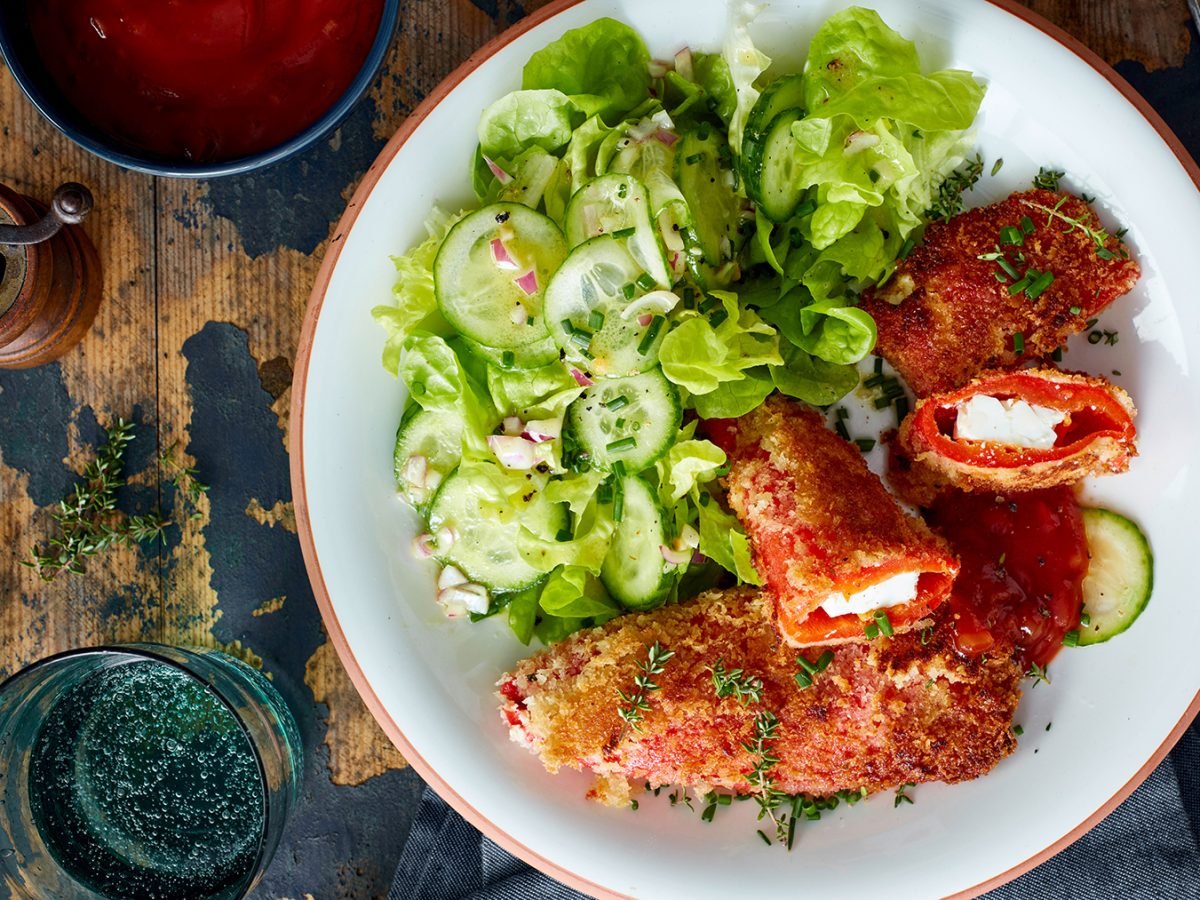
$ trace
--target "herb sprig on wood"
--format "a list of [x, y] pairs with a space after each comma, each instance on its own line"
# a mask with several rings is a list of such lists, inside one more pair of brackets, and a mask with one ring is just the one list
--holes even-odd
[[117, 544], [129, 545], [156, 539], [165, 540], [164, 529], [170, 523], [157, 513], [142, 515], [126, 515], [117, 509], [116, 490], [125, 483], [121, 477], [125, 450], [133, 438], [133, 423], [119, 419], [106, 432], [106, 437], [95, 458], [86, 468], [70, 495], [61, 501], [52, 515], [58, 531], [43, 547], [34, 547], [30, 558], [22, 563], [34, 569], [43, 581], [51, 582], [62, 572], [81, 574], [85, 571], [84, 561]]

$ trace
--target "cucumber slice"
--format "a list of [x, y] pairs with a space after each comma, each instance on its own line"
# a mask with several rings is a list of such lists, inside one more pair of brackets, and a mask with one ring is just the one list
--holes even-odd
[[698, 249], [707, 265], [717, 266], [733, 257], [743, 242], [739, 227], [742, 221], [741, 202], [733, 187], [733, 173], [729, 161], [729, 152], [723, 136], [718, 130], [704, 124], [682, 135], [677, 145], [675, 158], [676, 180], [691, 212], [692, 225], [685, 233], [685, 243], [690, 243], [689, 253], [694, 255]]
[[638, 180], [628, 174], [609, 174], [589, 182], [575, 193], [567, 209], [565, 224], [567, 241], [572, 248], [603, 234], [633, 232], [622, 237], [631, 255], [659, 286], [670, 287], [671, 281], [665, 257], [653, 224], [648, 191]]
[[436, 534], [446, 526], [458, 535], [447, 551], [438, 553], [439, 562], [457, 567], [473, 581], [484, 585], [493, 591], [513, 591], [525, 589], [541, 581], [545, 575], [526, 563], [518, 552], [517, 541], [522, 525], [539, 534], [555, 534], [567, 525], [562, 505], [537, 502], [536, 492], [515, 497], [505, 504], [496, 504], [487, 494], [476, 489], [471, 478], [458, 469], [443, 482], [432, 503], [429, 515], [430, 532]]
[[804, 99], [803, 76], [798, 73], [781, 77], [764, 90], [749, 113], [744, 131], [741, 153], [741, 169], [747, 195], [757, 202], [762, 202], [759, 191], [761, 166], [767, 135], [777, 117], [787, 110], [798, 110], [797, 117], [803, 114]]
[[567, 422], [582, 450], [586, 452], [592, 466], [608, 471], [619, 461], [630, 474], [642, 471], [664, 456], [673, 444], [682, 421], [682, 407], [678, 390], [657, 368], [633, 377], [605, 379], [588, 388], [568, 409]]
[[806, 190], [796, 176], [797, 156], [796, 141], [792, 134], [792, 125], [801, 115], [800, 110], [789, 110], [777, 116], [767, 132], [759, 168], [757, 201], [764, 214], [773, 221], [778, 223], [787, 221], [793, 215], [800, 203]]
[[669, 593], [675, 574], [675, 569], [666, 565], [660, 549], [665, 542], [664, 511], [655, 493], [645, 480], [637, 476], [625, 476], [613, 487], [620, 493], [622, 506], [621, 519], [608, 552], [602, 564], [600, 577], [611, 596], [624, 606], [631, 609], [646, 609], [660, 604]]
[[[507, 202], [489, 205], [464, 218], [450, 230], [434, 262], [435, 293], [442, 316], [464, 336], [480, 344], [504, 350], [535, 343], [548, 335], [542, 312], [544, 288], [567, 254], [565, 238], [551, 219], [520, 204]], [[491, 241], [501, 239], [517, 268], [502, 268], [494, 257]], [[517, 285], [519, 277], [532, 270], [538, 284], [530, 294]], [[523, 309], [527, 316], [513, 315]]]
[[1147, 605], [1153, 586], [1153, 556], [1146, 537], [1136, 524], [1121, 515], [1105, 509], [1091, 508], [1082, 511], [1090, 555], [1089, 569], [1083, 583], [1083, 611], [1087, 618], [1088, 625], [1081, 625], [1079, 644], [1086, 645], [1101, 643], [1128, 629]]
[[637, 374], [655, 366], [659, 347], [667, 332], [665, 319], [657, 317], [647, 325], [640, 325], [637, 316], [623, 316], [631, 301], [653, 289], [653, 279], [632, 256], [624, 242], [610, 235], [604, 235], [587, 241], [574, 249], [550, 281], [545, 294], [545, 315], [551, 335], [568, 360], [581, 369], [602, 377], [619, 377]]
[[468, 339], [463, 339], [470, 351], [481, 359], [499, 368], [508, 370], [537, 368], [548, 365], [559, 359], [559, 349], [551, 337], [548, 336], [531, 344], [509, 349], [490, 347]]
[[463, 419], [455, 412], [426, 410], [415, 404], [404, 415], [398, 430], [394, 451], [394, 471], [397, 487], [410, 505], [420, 509], [430, 501], [432, 490], [423, 483], [414, 483], [409, 479], [410, 461], [415, 455], [424, 458], [424, 465], [415, 464], [413, 470], [423, 470], [426, 477], [434, 471], [442, 480], [458, 466], [462, 451]]

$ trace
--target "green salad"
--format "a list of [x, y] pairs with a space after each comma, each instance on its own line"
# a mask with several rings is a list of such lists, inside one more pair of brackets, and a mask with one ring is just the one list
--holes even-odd
[[471, 177], [480, 207], [453, 215], [433, 211], [427, 240], [396, 260], [399, 275], [392, 302], [372, 312], [388, 333], [383, 362], [410, 390], [394, 450], [397, 487], [428, 523], [415, 549], [442, 564], [437, 596], [449, 615], [505, 616], [519, 640], [554, 641], [579, 628], [689, 596], [725, 578], [758, 585], [747, 538], [723, 501], [724, 452], [702, 436], [702, 420], [743, 416], [775, 391], [817, 406], [831, 405], [860, 384], [856, 364], [874, 349], [875, 324], [855, 303], [860, 289], [886, 280], [930, 219], [957, 207], [974, 120], [985, 89], [965, 70], [922, 73], [915, 47], [868, 9], [852, 8], [830, 17], [815, 34], [802, 72], [780, 72], [754, 47], [745, 26], [734, 27], [720, 52], [681, 51], [670, 61], [655, 60], [633, 28], [607, 18], [567, 33], [527, 61], [521, 87], [482, 111]]

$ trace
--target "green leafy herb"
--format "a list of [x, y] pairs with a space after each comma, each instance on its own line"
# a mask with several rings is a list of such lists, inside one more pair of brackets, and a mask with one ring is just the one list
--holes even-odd
[[627, 692], [617, 689], [623, 704], [617, 712], [627, 728], [640, 733], [644, 713], [650, 709], [648, 694], [660, 688], [652, 679], [664, 671], [666, 662], [674, 656], [674, 652], [662, 648], [659, 642], [655, 641], [648, 649], [647, 660], [638, 663], [639, 673], [634, 680], [635, 691]]
[[898, 808], [902, 803], [906, 803], [910, 804], [914, 803], [912, 797], [906, 793], [906, 789], [915, 787], [914, 783], [904, 783], [895, 790], [894, 808]]
[[1023, 735], [1024, 731], [1023, 727], [1019, 724], [1014, 724], [1011, 729], [1014, 736], [1019, 737]]
[[[125, 515], [116, 508], [116, 489], [125, 483], [121, 478], [125, 450], [133, 438], [133, 424], [121, 419], [107, 430], [105, 440], [68, 497], [60, 501], [52, 516], [58, 530], [43, 549], [34, 546], [30, 559], [21, 563], [34, 569], [43, 581], [51, 582], [62, 572], [81, 574], [85, 571], [84, 561], [117, 544], [129, 545], [158, 538], [165, 540], [164, 529], [170, 523], [157, 514]], [[206, 488], [189, 475], [184, 490], [198, 495]]]
[[733, 696], [744, 706], [762, 702], [763, 683], [761, 678], [747, 675], [741, 668], [726, 670], [723, 661], [719, 659], [711, 669], [714, 690], [718, 698]]
[[[753, 740], [742, 743], [742, 747], [754, 757], [754, 766], [751, 772], [745, 776], [752, 788], [753, 796], [759, 807], [758, 819], [770, 818], [776, 830], [777, 839], [785, 842], [787, 838], [787, 814], [776, 812], [788, 797], [777, 788], [772, 769], [779, 759], [773, 755], [773, 744], [777, 736], [779, 720], [773, 712], [764, 709], [755, 716]], [[760, 831], [765, 841], [770, 844], [770, 840]]]
[[1062, 640], [1062, 644], [1065, 646], [1072, 647], [1079, 645], [1080, 637], [1080, 632], [1077, 630], [1072, 630], [1065, 633]]
[[1005, 160], [1001, 157], [996, 159], [990, 170], [990, 175], [993, 177], [997, 175], [1002, 168]]
[[1047, 669], [1036, 663], [1033, 663], [1030, 668], [1025, 674], [1025, 677], [1033, 678], [1034, 682], [1032, 686], [1034, 689], [1040, 682], [1050, 683]]
[[[1073, 218], [1060, 210], [1068, 198], [1063, 197], [1052, 207], [1030, 201], [1024, 201], [1031, 207], [1047, 214], [1047, 226], [1055, 219], [1065, 224], [1064, 233], [1070, 233], [1077, 230], [1085, 234], [1093, 242], [1096, 254], [1100, 259], [1109, 260], [1115, 258], [1118, 254], [1108, 249], [1107, 244], [1113, 237], [1103, 228], [1094, 228], [1088, 223], [1086, 214]], [[1125, 251], [1121, 249], [1121, 256], [1128, 256]]]
[[[170, 480], [194, 508], [198, 505], [201, 496], [209, 490], [209, 486], [198, 479], [198, 472], [195, 466], [183, 465], [176, 460], [176, 451], [178, 444], [177, 440], [159, 454], [158, 459], [159, 464]], [[192, 514], [192, 518], [200, 517], [200, 513], [194, 509]]]
[[1033, 187], [1057, 192], [1059, 189], [1059, 182], [1065, 176], [1065, 172], [1052, 169], [1045, 167], [1040, 167], [1037, 175], [1033, 180]]
[[939, 185], [937, 197], [932, 207], [925, 214], [929, 219], [949, 219], [961, 212], [964, 206], [962, 196], [965, 191], [971, 190], [983, 173], [982, 155], [977, 155], [953, 172]]

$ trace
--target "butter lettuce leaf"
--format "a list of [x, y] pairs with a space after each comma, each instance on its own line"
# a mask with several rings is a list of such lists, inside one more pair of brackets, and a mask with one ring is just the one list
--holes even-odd
[[629, 26], [610, 18], [601, 18], [585, 26], [568, 31], [560, 38], [533, 54], [524, 68], [522, 84], [525, 90], [554, 90], [569, 97], [576, 106], [590, 116], [597, 115], [614, 124], [627, 113], [635, 109], [647, 99], [651, 81], [648, 67], [650, 55], [640, 35]]
[[572, 100], [560, 91], [549, 89], [516, 91], [505, 95], [484, 110], [478, 126], [479, 143], [483, 154], [495, 161], [514, 159], [530, 148], [536, 146], [547, 152], [557, 151], [568, 144], [576, 127], [583, 119], [581, 111]]
[[757, 366], [782, 363], [776, 330], [761, 319], [753, 310], [741, 307], [735, 294], [723, 291], [712, 291], [709, 296], [720, 300], [723, 316], [714, 327], [713, 312], [707, 317], [695, 311], [682, 313], [681, 320], [664, 340], [660, 348], [659, 358], [665, 377], [696, 395], [706, 394], [716, 390], [721, 383], [742, 380], [746, 370]]

